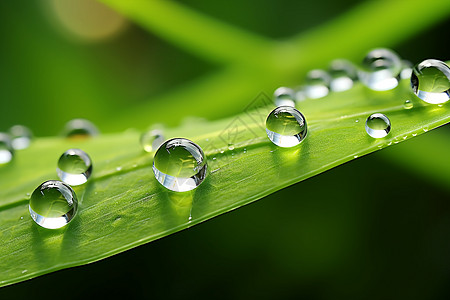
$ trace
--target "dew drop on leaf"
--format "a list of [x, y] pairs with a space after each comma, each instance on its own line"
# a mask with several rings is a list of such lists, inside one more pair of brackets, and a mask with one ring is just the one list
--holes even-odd
[[276, 106], [290, 106], [295, 107], [295, 101], [294, 103], [295, 96], [295, 92], [291, 88], [283, 87], [278, 87], [280, 88], [276, 89], [273, 96], [274, 100]]
[[76, 213], [78, 205], [78, 201], [75, 193], [70, 186], [60, 181], [50, 180], [43, 183], [36, 188], [32, 194], [29, 203], [29, 209], [32, 219], [39, 225], [45, 228], [52, 229], [61, 228], [70, 222], [74, 217]]
[[199, 186], [204, 180], [206, 178], [207, 170], [207, 163], [206, 158], [200, 146], [189, 140], [184, 138], [174, 138], [163, 143], [158, 149], [154, 156], [153, 167], [154, 174], [157, 180], [166, 188], [177, 192], [183, 192], [192, 190]]
[[367, 118], [365, 126], [365, 128], [368, 135], [374, 138], [382, 138], [388, 135], [391, 129], [391, 124], [389, 119], [384, 114], [378, 113], [374, 113]]
[[403, 105], [403, 106], [405, 109], [409, 109], [413, 108], [413, 104], [411, 100], [406, 100]]
[[93, 123], [88, 120], [84, 119], [74, 119], [66, 123], [62, 135], [68, 138], [76, 139], [80, 139], [92, 137], [99, 135], [99, 132], [97, 128]]
[[162, 131], [157, 129], [153, 129], [155, 130], [149, 130], [141, 134], [140, 141], [142, 147], [143, 147], [144, 151], [149, 152], [156, 151], [160, 145], [164, 142], [165, 138]]
[[305, 117], [295, 108], [288, 106], [281, 106], [274, 109], [268, 116], [266, 120], [266, 131], [269, 138], [275, 145], [282, 147], [292, 147], [297, 145], [304, 140], [307, 134], [307, 125]]
[[326, 71], [318, 69], [314, 69], [309, 72], [308, 73], [305, 80], [305, 92], [307, 97], [312, 99], [316, 99], [324, 97], [329, 93], [330, 76]]
[[12, 147], [16, 150], [20, 150], [28, 148], [31, 142], [33, 136], [30, 129], [22, 125], [14, 125], [9, 129], [9, 133], [11, 137], [11, 139]]
[[351, 62], [342, 59], [338, 59], [331, 62], [329, 69], [330, 81], [330, 90], [334, 92], [340, 92], [348, 90], [353, 86], [355, 81], [357, 77], [356, 74], [356, 70], [354, 66]]
[[379, 48], [371, 51], [364, 57], [361, 68], [358, 74], [360, 81], [371, 89], [377, 91], [383, 91], [390, 90], [397, 87], [402, 66], [401, 59], [396, 53], [389, 49]]
[[88, 180], [91, 175], [93, 166], [91, 159], [87, 153], [82, 150], [78, 149], [69, 149], [62, 154], [58, 161], [57, 168], [57, 173], [60, 179], [67, 184], [74, 186], [84, 184]]
[[419, 98], [428, 103], [435, 104], [440, 104], [446, 102], [450, 99], [450, 69], [448, 65], [439, 60], [431, 59], [427, 59], [418, 64], [413, 68], [413, 72], [411, 76], [411, 86], [414, 92]]
[[9, 163], [13, 158], [14, 154], [14, 150], [13, 149], [11, 140], [8, 134], [4, 133], [0, 133], [0, 165]]

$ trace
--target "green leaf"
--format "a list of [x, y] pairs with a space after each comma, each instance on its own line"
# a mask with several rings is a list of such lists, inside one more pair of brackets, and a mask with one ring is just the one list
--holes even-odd
[[[18, 151], [13, 162], [0, 168], [0, 238], [2, 242], [0, 249], [0, 285], [7, 285], [60, 269], [93, 262], [184, 229], [261, 198], [273, 192], [361, 156], [411, 138], [450, 121], [450, 104], [439, 106], [425, 104], [411, 93], [408, 80], [404, 80], [395, 90], [384, 92], [375, 92], [360, 84], [345, 92], [331, 94], [323, 99], [309, 100], [298, 103], [298, 108], [306, 117], [309, 129], [308, 136], [299, 146], [288, 149], [276, 147], [266, 137], [264, 122], [267, 114], [273, 108], [268, 97], [261, 93], [244, 112], [232, 118], [211, 122], [200, 119], [187, 120], [178, 128], [164, 130], [167, 137], [186, 137], [198, 143], [208, 156], [209, 176], [195, 191], [184, 193], [169, 192], [157, 182], [151, 169], [152, 155], [142, 151], [139, 142], [139, 132], [132, 130], [117, 134], [109, 134], [83, 141], [58, 138], [41, 138], [36, 140], [29, 149]], [[28, 195], [44, 180], [57, 179], [55, 170], [56, 162], [61, 153], [71, 147], [81, 148], [90, 154], [94, 163], [94, 174], [86, 185], [76, 189], [80, 202], [78, 215], [68, 226], [59, 230], [47, 230], [36, 225], [28, 215]], [[367, 116], [375, 112], [382, 112], [390, 118], [392, 125], [391, 133], [385, 139], [373, 139], [365, 133], [365, 121]], [[402, 106], [407, 99], [413, 102], [413, 108], [407, 110]]]

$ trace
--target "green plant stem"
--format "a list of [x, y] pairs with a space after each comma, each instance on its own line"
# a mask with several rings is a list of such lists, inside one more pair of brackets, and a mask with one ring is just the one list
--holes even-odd
[[172, 43], [204, 58], [217, 63], [236, 63], [247, 64], [249, 63], [256, 64], [260, 63], [263, 58], [267, 59], [267, 51], [272, 48], [272, 42], [262, 37], [227, 24], [197, 12], [173, 1], [156, 1], [136, 0], [132, 1], [112, 0], [100, 0], [115, 9], [151, 32]]

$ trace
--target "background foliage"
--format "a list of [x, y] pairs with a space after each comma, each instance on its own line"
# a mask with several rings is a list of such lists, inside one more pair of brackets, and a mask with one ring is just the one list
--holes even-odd
[[[55, 294], [67, 294], [67, 281], [77, 287], [69, 292], [69, 297], [117, 295], [143, 297], [150, 295], [157, 297], [287, 298], [334, 299], [340, 297], [364, 297], [383, 298], [388, 294], [395, 298], [445, 298], [449, 293], [446, 283], [449, 278], [448, 239], [450, 220], [448, 155], [444, 153], [448, 145], [448, 130], [444, 128], [427, 135], [358, 160], [315, 178], [280, 191], [254, 204], [178, 234], [91, 265], [62, 271], [0, 290], [0, 298], [29, 296], [32, 291], [52, 289]], [[183, 115], [192, 114], [212, 119], [231, 115], [239, 111], [261, 91], [271, 92], [273, 87], [253, 84], [245, 96], [225, 98], [220, 96], [248, 84], [244, 81], [237, 85], [219, 72], [227, 62], [184, 50], [164, 40], [161, 33], [154, 35], [129, 22], [115, 37], [100, 41], [74, 35], [55, 13], [54, 1], [37, 2], [16, 1], [0, 3], [0, 63], [2, 116], [0, 130], [4, 130], [17, 123], [27, 125], [39, 136], [58, 134], [67, 120], [76, 117], [85, 117], [95, 122], [104, 133], [135, 127], [142, 129], [155, 122], [163, 121], [170, 125], [180, 124]], [[190, 0], [182, 4], [215, 20], [223, 21], [270, 38], [281, 40], [317, 27], [358, 5], [358, 1], [313, 1], [309, 3], [292, 1], [232, 1], [225, 5], [203, 0]], [[392, 48], [414, 63], [430, 57], [448, 59], [448, 49], [442, 42], [449, 25], [448, 14], [433, 26], [420, 30], [421, 18], [406, 19], [413, 32]], [[398, 1], [397, 10], [378, 8], [382, 12], [377, 23], [359, 29], [372, 32], [390, 17], [400, 14], [410, 2]], [[271, 85], [300, 82], [303, 76], [299, 71], [298, 80], [290, 74]], [[357, 44], [341, 32], [337, 32], [341, 44]], [[218, 58], [241, 53], [246, 52], [231, 47]], [[332, 54], [337, 45], [333, 41], [320, 51]], [[246, 68], [227, 69], [232, 74], [244, 76]], [[199, 83], [211, 83], [206, 91], [195, 89]], [[324, 60], [316, 67], [323, 67], [330, 61]], [[352, 59], [357, 60], [360, 53], [352, 53]], [[384, 35], [395, 35], [392, 31], [383, 31]], [[167, 104], [167, 98], [180, 100]], [[200, 99], [192, 99], [192, 95], [201, 95]]]

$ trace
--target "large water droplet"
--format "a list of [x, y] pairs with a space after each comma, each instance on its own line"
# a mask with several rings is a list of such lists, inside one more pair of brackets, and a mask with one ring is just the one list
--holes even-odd
[[329, 93], [329, 89], [330, 77], [327, 72], [323, 70], [316, 69], [310, 71], [307, 75], [305, 81], [305, 92], [307, 97], [314, 99], [321, 98], [325, 96]]
[[329, 73], [331, 78], [330, 83], [330, 87], [331, 91], [338, 92], [349, 90], [353, 85], [356, 78], [356, 70], [353, 64], [346, 60], [339, 59], [331, 62], [329, 69]]
[[29, 203], [29, 209], [32, 219], [39, 225], [46, 228], [53, 229], [61, 228], [70, 222], [74, 217], [77, 211], [78, 201], [75, 193], [71, 187], [62, 182], [54, 180], [50, 180], [43, 183], [35, 189], [31, 196]]
[[15, 125], [10, 128], [9, 131], [11, 138], [12, 147], [16, 150], [21, 150], [29, 147], [30, 144], [33, 136], [30, 130], [26, 127], [22, 125]]
[[274, 97], [275, 105], [278, 106], [290, 106], [295, 107], [295, 101], [294, 103], [295, 96], [295, 92], [291, 88], [283, 87], [279, 87], [279, 88], [275, 90], [273, 97]]
[[275, 145], [282, 147], [292, 147], [298, 145], [302, 141], [303, 141], [307, 134], [307, 125], [306, 120], [302, 114], [295, 108], [288, 106], [281, 106], [274, 109], [268, 116], [266, 120], [266, 131], [269, 138]]
[[71, 138], [84, 138], [96, 136], [100, 133], [99, 132], [96, 126], [91, 122], [85, 119], [74, 119], [66, 123], [66, 124], [63, 131], [63, 135], [66, 137]]
[[156, 151], [160, 145], [164, 142], [165, 139], [161, 130], [156, 129], [154, 130], [150, 130], [145, 132], [141, 134], [140, 141], [141, 145], [146, 152], [149, 152]]
[[12, 160], [14, 153], [10, 137], [8, 134], [0, 132], [0, 165], [8, 163]]
[[375, 49], [369, 52], [362, 61], [362, 68], [358, 73], [360, 81], [373, 90], [380, 91], [384, 91], [392, 89], [398, 85], [400, 72], [402, 68], [402, 64], [399, 56], [394, 51], [387, 49], [382, 48], [378, 49]]
[[200, 146], [187, 139], [181, 138], [174, 138], [163, 143], [159, 148], [155, 154], [153, 164], [153, 169], [156, 179], [165, 187], [173, 191], [182, 192], [193, 190], [203, 182], [206, 177], [207, 171], [207, 163], [206, 158]]
[[371, 137], [376, 138], [382, 138], [388, 135], [391, 129], [391, 124], [389, 119], [384, 114], [378, 113], [374, 113], [367, 118], [365, 126], [366, 131]]
[[433, 59], [427, 59], [418, 64], [413, 68], [413, 72], [411, 76], [411, 86], [414, 92], [419, 98], [428, 103], [434, 104], [438, 104], [446, 102], [450, 99], [450, 69], [448, 65], [441, 61]]
[[57, 169], [57, 173], [60, 179], [64, 182], [70, 185], [74, 186], [84, 184], [88, 180], [91, 175], [92, 171], [92, 162], [88, 154], [82, 150], [78, 149], [69, 149], [61, 155], [58, 162]]

